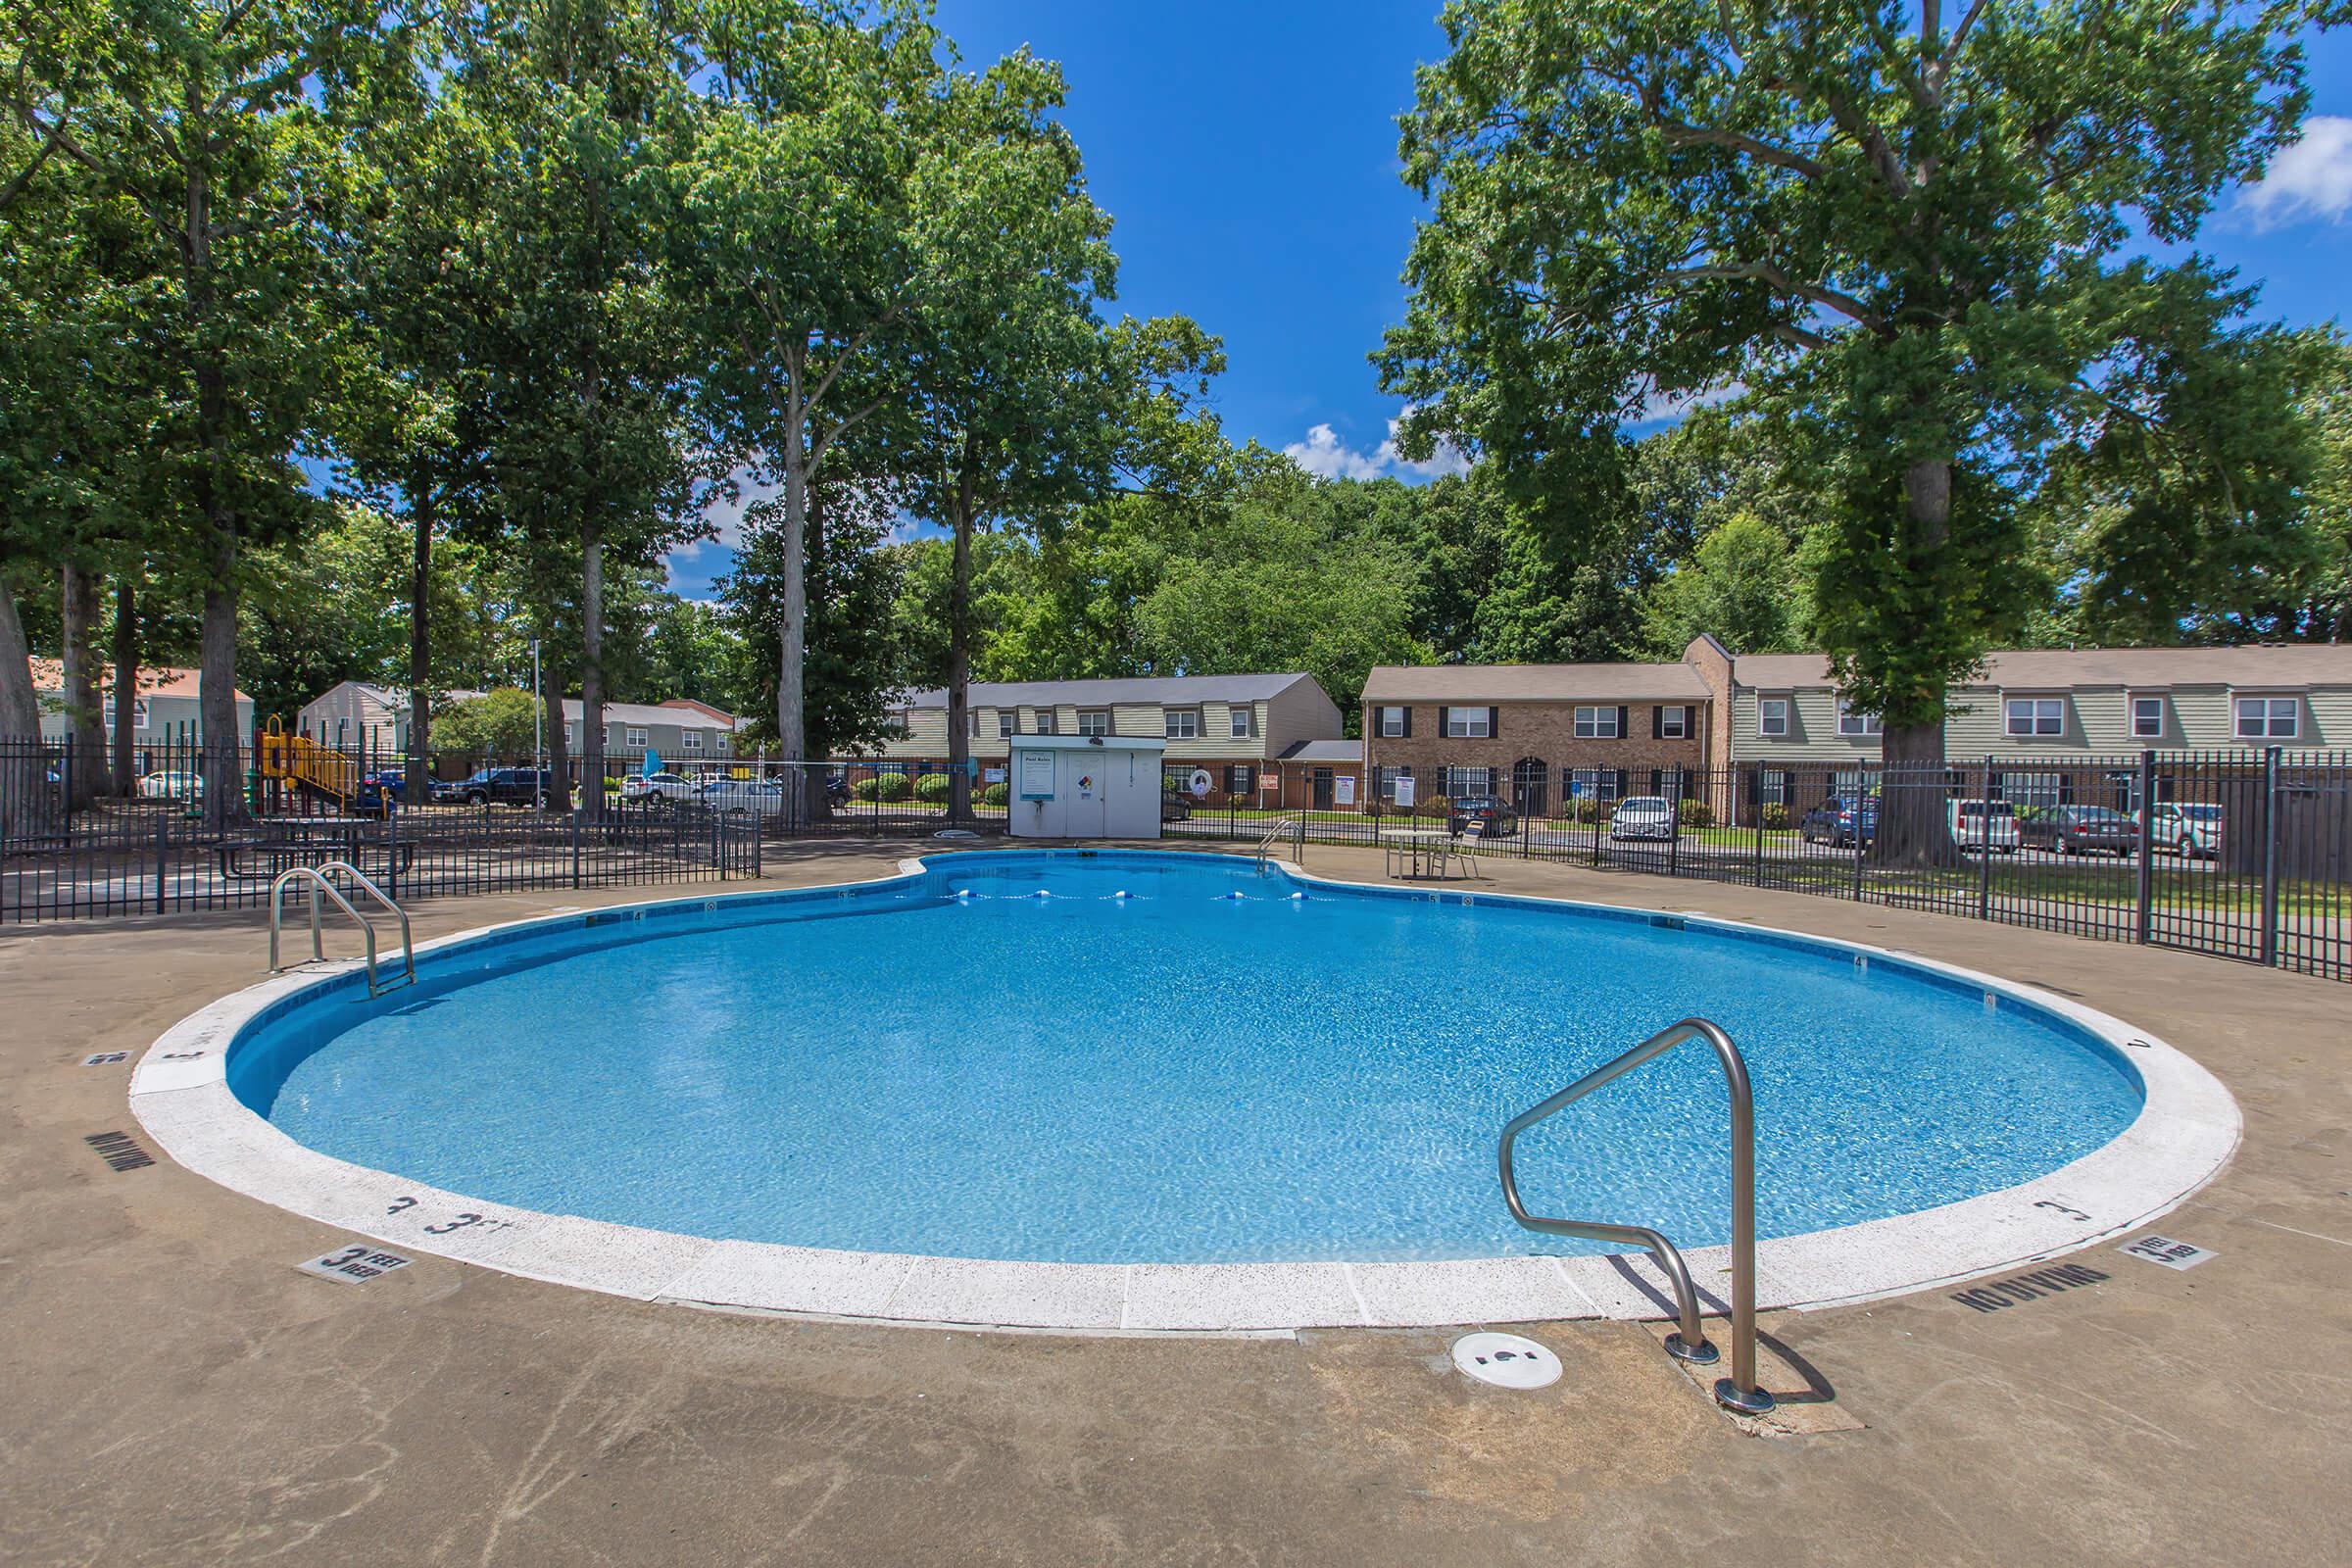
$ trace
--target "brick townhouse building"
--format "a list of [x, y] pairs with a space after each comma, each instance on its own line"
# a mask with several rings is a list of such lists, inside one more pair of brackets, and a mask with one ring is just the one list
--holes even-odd
[[1573, 798], [1608, 801], [1641, 794], [1696, 795], [1711, 741], [1714, 706], [1701, 672], [1686, 662], [1572, 664], [1378, 666], [1366, 680], [1363, 712], [1364, 759], [1377, 797], [1393, 803], [1397, 779], [1410, 777], [1416, 799], [1506, 795], [1531, 814], [1549, 812]]

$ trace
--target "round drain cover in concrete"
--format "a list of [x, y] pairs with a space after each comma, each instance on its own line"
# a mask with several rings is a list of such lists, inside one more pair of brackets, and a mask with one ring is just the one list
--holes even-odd
[[1512, 1389], [1531, 1390], [1547, 1386], [1560, 1378], [1562, 1369], [1556, 1356], [1541, 1344], [1519, 1336], [1494, 1332], [1476, 1332], [1454, 1342], [1451, 1352], [1454, 1364], [1464, 1374], [1484, 1382]]

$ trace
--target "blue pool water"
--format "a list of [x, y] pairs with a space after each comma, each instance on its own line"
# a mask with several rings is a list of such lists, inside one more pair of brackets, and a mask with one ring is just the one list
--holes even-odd
[[[2142, 1102], [2136, 1077], [2116, 1055], [2053, 1015], [1836, 949], [1550, 907], [1345, 893], [1200, 855], [1013, 853], [944, 857], [925, 874], [858, 892], [695, 901], [429, 955], [418, 986], [370, 1003], [349, 984], [259, 1019], [230, 1056], [230, 1083], [244, 1102], [313, 1149], [482, 1199], [703, 1236], [889, 1251], [1056, 1261], [1369, 1260], [1600, 1250], [1517, 1229], [1497, 1195], [1494, 1141], [1506, 1118], [1671, 1021], [1696, 1013], [1723, 1024], [1745, 1053], [1755, 1087], [1761, 1233], [1787, 1235], [1917, 1210], [2015, 1184], [2067, 1163], [2124, 1131]], [[1708, 1053], [1693, 1045], [1598, 1093], [1522, 1140], [1519, 1171], [1536, 1210], [1652, 1224], [1690, 1247], [1726, 1240], [1725, 1093]]]

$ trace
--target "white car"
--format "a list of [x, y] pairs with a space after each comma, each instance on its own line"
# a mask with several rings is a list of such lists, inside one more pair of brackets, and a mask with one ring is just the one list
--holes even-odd
[[782, 814], [786, 806], [786, 791], [782, 781], [770, 778], [753, 779], [724, 778], [705, 785], [700, 792], [700, 800], [712, 809], [726, 811], [746, 811], [767, 816]]
[[2220, 805], [2207, 803], [2165, 803], [2154, 806], [2142, 818], [2150, 850], [2167, 852], [2185, 858], [2219, 858], [2224, 824], [2224, 810]]
[[1953, 841], [1963, 849], [1988, 850], [2003, 854], [2016, 854], [2021, 844], [2019, 821], [2011, 803], [1975, 800], [1952, 800], [1947, 807], [1949, 829]]
[[628, 804], [649, 804], [656, 801], [675, 802], [693, 799], [700, 790], [696, 782], [672, 771], [662, 770], [650, 775], [634, 775], [624, 779], [620, 793], [621, 800]]
[[202, 774], [188, 771], [160, 770], [145, 775], [139, 780], [138, 793], [142, 799], [188, 799], [202, 801], [204, 790]]
[[1675, 804], [1663, 797], [1647, 796], [1626, 798], [1617, 803], [1610, 819], [1609, 837], [1613, 841], [1643, 840], [1673, 841], [1678, 835], [1678, 817]]

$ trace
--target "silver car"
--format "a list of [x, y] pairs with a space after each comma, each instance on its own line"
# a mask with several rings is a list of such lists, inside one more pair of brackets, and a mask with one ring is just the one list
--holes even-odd
[[1654, 841], [1673, 841], [1678, 835], [1678, 817], [1676, 804], [1662, 797], [1628, 797], [1618, 803], [1611, 816], [1609, 836], [1612, 841], [1649, 840]]

